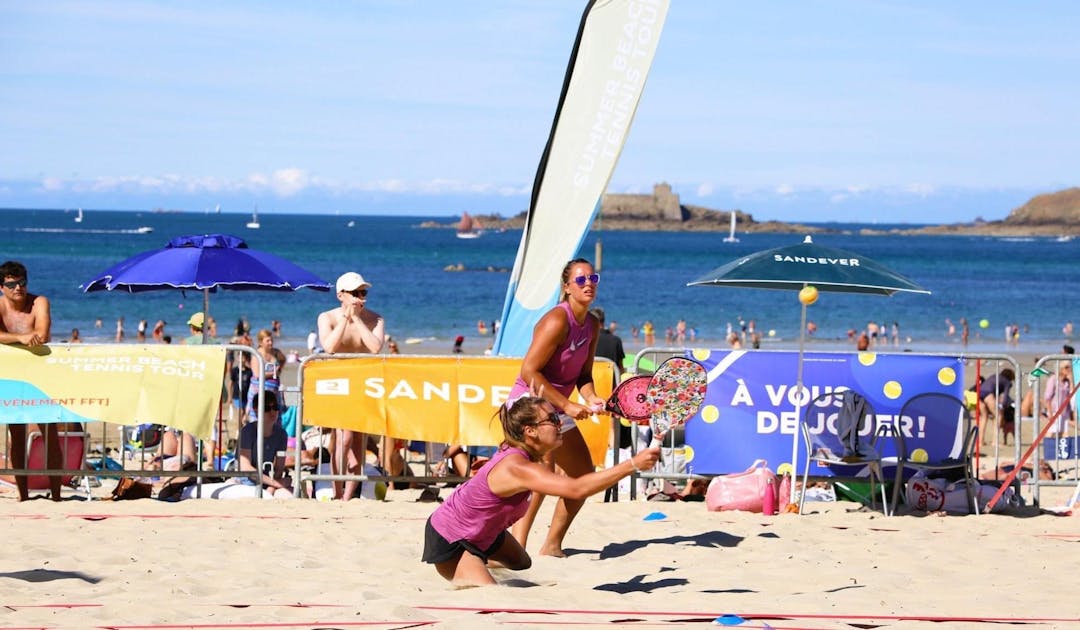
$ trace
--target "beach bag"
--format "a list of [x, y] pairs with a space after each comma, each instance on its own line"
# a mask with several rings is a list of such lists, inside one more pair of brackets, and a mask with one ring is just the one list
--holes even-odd
[[711, 480], [706, 491], [705, 501], [709, 511], [724, 511], [739, 510], [759, 513], [763, 511], [763, 499], [769, 485], [779, 497], [775, 473], [768, 468], [766, 460], [758, 459], [744, 472], [718, 476]]
[[152, 485], [143, 481], [139, 481], [132, 477], [125, 476], [120, 478], [117, 485], [114, 489], [109, 500], [129, 500], [151, 498], [153, 489]]
[[[913, 509], [930, 512], [944, 510], [947, 481], [943, 479], [932, 479], [927, 477], [924, 471], [919, 471], [908, 480], [905, 496], [905, 502]], [[966, 494], [964, 499], [966, 503]]]

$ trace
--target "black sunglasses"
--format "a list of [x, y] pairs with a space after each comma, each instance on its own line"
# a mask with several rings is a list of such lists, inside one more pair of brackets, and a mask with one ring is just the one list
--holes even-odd
[[550, 413], [546, 419], [535, 422], [534, 425], [538, 427], [547, 424], [557, 427], [561, 426], [562, 422], [559, 414], [555, 412]]
[[28, 283], [26, 278], [20, 280], [6, 281], [3, 282], [3, 286], [9, 289], [14, 289], [18, 287], [26, 287]]
[[352, 291], [347, 291], [345, 292], [355, 297], [366, 297], [369, 291], [365, 288], [359, 288], [361, 289], [356, 289]]
[[593, 273], [594, 274], [576, 276], [573, 280], [579, 287], [584, 287], [588, 282], [597, 286], [600, 278], [599, 274]]

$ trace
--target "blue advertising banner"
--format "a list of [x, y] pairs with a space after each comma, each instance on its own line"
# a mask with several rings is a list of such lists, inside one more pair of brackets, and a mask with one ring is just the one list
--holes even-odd
[[[869, 433], [882, 425], [898, 426], [911, 443], [952, 445], [956, 439], [955, 429], [931, 431], [929, 425], [916, 418], [898, 418], [905, 401], [920, 393], [942, 392], [963, 398], [963, 361], [954, 357], [860, 353], [804, 353], [804, 387], [798, 391], [796, 384], [798, 352], [694, 350], [692, 356], [704, 365], [709, 374], [707, 395], [701, 410], [686, 426], [687, 462], [690, 472], [698, 474], [726, 474], [743, 471], [757, 459], [766, 459], [774, 470], [782, 472], [790, 465], [793, 437], [799, 429], [796, 406], [803, 409], [810, 400], [823, 393], [851, 389], [863, 394], [875, 408], [875, 424], [865, 430]], [[813, 429], [835, 431], [836, 409], [812, 411]], [[883, 455], [896, 455], [887, 439]], [[800, 438], [800, 459], [803, 452]]]

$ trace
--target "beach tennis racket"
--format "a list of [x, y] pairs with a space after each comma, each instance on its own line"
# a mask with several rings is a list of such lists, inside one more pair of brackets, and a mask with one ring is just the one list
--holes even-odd
[[605, 404], [605, 412], [642, 424], [648, 422], [650, 415], [650, 409], [648, 405], [647, 392], [652, 376], [639, 375], [628, 378], [618, 385]]
[[693, 360], [681, 357], [672, 357], [664, 362], [656, 371], [650, 381], [645, 398], [650, 410], [649, 422], [653, 435], [651, 447], [659, 446], [664, 436], [671, 428], [683, 425], [697, 413], [704, 401], [707, 385], [707, 372], [701, 364]]

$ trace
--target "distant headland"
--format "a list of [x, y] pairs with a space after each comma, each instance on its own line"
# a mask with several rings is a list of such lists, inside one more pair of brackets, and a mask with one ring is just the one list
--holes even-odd
[[[605, 194], [602, 199], [600, 212], [592, 227], [607, 230], [658, 231], [727, 231], [730, 226], [730, 216], [733, 211], [736, 217], [736, 231], [740, 233], [821, 233], [835, 231], [827, 228], [768, 220], [759, 222], [751, 214], [740, 209], [719, 210], [680, 203], [679, 197], [666, 182], [654, 185], [652, 194]], [[922, 234], [1017, 236], [1080, 236], [1080, 188], [1072, 188], [1057, 192], [1038, 195], [1010, 213], [1005, 220], [989, 221], [978, 218], [969, 223], [939, 225], [920, 228], [883, 230], [863, 229], [862, 234]], [[520, 230], [524, 224], [525, 211], [511, 218], [504, 218], [499, 215], [474, 215], [487, 230]], [[420, 225], [426, 228], [456, 228], [457, 222], [426, 221]]]

